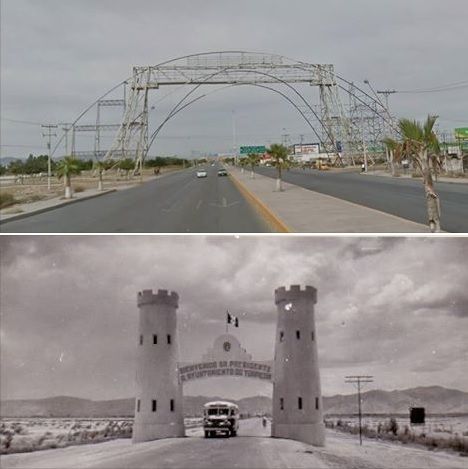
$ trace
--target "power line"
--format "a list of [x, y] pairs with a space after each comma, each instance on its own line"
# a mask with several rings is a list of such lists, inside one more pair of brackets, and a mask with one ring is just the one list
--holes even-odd
[[436, 87], [407, 90], [400, 90], [396, 92], [400, 93], [429, 93], [436, 92], [451, 91], [461, 89], [468, 87], [468, 81], [460, 81], [462, 82], [457, 82], [449, 84], [437, 86]]
[[464, 119], [451, 119], [445, 118], [441, 116], [439, 116], [439, 120], [448, 121], [446, 122], [462, 123], [466, 123], [468, 122], [468, 118]]
[[0, 144], [0, 147], [17, 148], [37, 148], [40, 146], [38, 145], [29, 145], [21, 144], [17, 145], [11, 144]]
[[40, 123], [28, 121], [18, 120], [7, 118], [2, 117], [1, 120], [10, 122], [15, 123], [24, 124], [28, 125], [41, 126], [42, 124]]
[[358, 403], [359, 425], [359, 432], [360, 444], [362, 447], [362, 420], [361, 397], [361, 383], [369, 383], [373, 382], [373, 376], [365, 375], [357, 375], [355, 376], [345, 376], [345, 383], [357, 384], [358, 394]]

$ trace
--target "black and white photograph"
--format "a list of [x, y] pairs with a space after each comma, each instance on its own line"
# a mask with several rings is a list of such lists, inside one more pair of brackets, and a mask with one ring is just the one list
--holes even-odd
[[2, 467], [263, 467], [465, 467], [468, 396], [468, 379], [465, 371], [468, 354], [467, 238], [384, 237], [146, 236], [5, 236], [0, 239], [3, 254], [1, 263], [2, 359], [1, 377], [2, 449]]

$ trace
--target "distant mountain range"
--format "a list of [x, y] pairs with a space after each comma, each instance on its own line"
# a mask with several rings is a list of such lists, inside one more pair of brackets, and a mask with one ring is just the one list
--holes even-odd
[[[403, 390], [387, 391], [373, 390], [362, 393], [362, 411], [371, 414], [385, 414], [408, 413], [409, 407], [424, 407], [427, 413], [437, 414], [458, 413], [468, 413], [468, 393], [459, 390], [449, 389], [439, 386], [432, 386], [428, 387], [420, 387]], [[327, 414], [342, 414], [357, 413], [357, 394], [351, 395], [337, 395], [329, 397], [324, 397], [324, 409]]]
[[[468, 393], [438, 386], [433, 386], [394, 391], [383, 391], [375, 390], [362, 393], [362, 408], [364, 413], [377, 414], [404, 414], [408, 412], [408, 408], [413, 406], [426, 408], [426, 413], [433, 414], [468, 413]], [[102, 401], [96, 401], [64, 396], [42, 399], [14, 400], [0, 401], [0, 416], [5, 417], [132, 417], [134, 412], [134, 402], [133, 398]], [[357, 412], [357, 394], [350, 395], [337, 395], [323, 398], [325, 414], [352, 414]], [[235, 402], [239, 405], [241, 413], [254, 415], [258, 414], [271, 413], [271, 398], [264, 396], [259, 396], [230, 401]], [[226, 399], [219, 397], [191, 396], [184, 396], [184, 412], [186, 416], [200, 416], [204, 404], [209, 401]]]

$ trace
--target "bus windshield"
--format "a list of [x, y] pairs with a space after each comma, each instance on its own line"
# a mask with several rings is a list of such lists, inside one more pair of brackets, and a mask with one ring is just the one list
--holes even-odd
[[227, 408], [211, 408], [207, 409], [207, 415], [229, 415], [229, 409]]

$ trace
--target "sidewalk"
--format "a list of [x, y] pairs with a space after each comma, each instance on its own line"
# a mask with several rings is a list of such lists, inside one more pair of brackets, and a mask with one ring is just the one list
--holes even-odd
[[126, 185], [127, 186], [122, 186], [117, 189], [114, 188], [101, 191], [97, 189], [89, 189], [83, 192], [73, 194], [73, 199], [66, 199], [62, 196], [60, 196], [29, 203], [17, 204], [0, 210], [0, 224], [3, 222], [24, 218], [34, 214], [38, 214], [66, 205], [101, 196], [113, 192], [131, 187]]
[[268, 210], [272, 218], [276, 218], [276, 224], [281, 231], [304, 233], [429, 233], [429, 228], [427, 226], [359, 205], [283, 182], [284, 192], [275, 192], [275, 179], [256, 174], [254, 180], [250, 176], [250, 171], [241, 172], [238, 168], [230, 166], [229, 173], [242, 191], [250, 193], [251, 199], [257, 202], [257, 207], [262, 211]]

